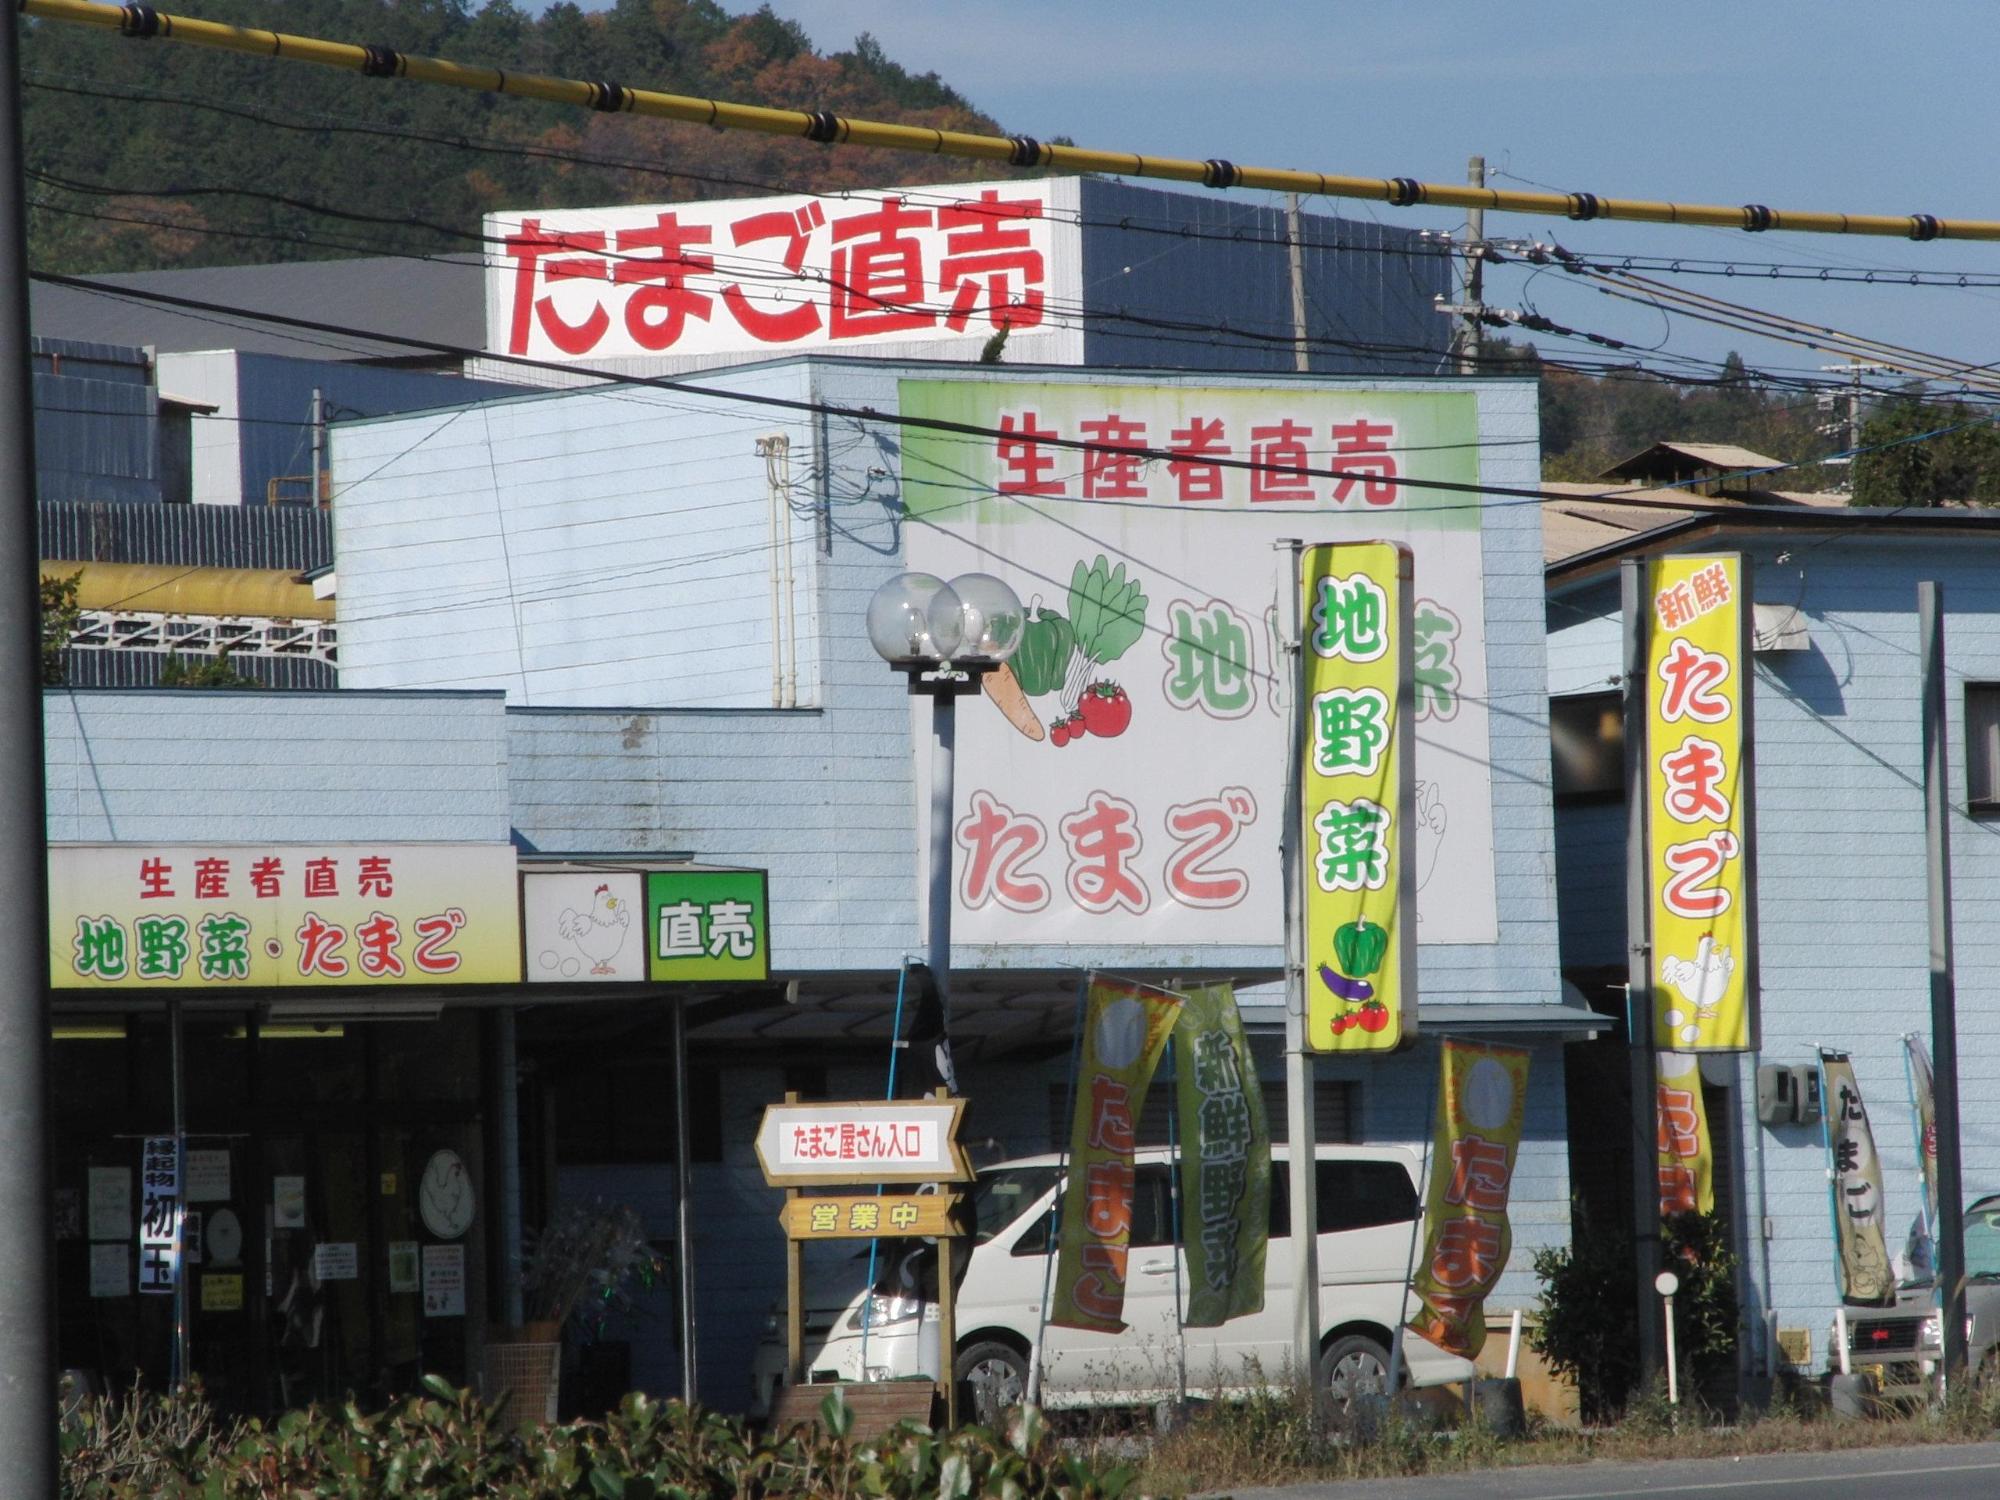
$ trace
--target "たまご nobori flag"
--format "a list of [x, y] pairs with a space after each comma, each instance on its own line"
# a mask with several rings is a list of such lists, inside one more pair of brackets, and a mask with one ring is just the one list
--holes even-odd
[[1059, 1259], [1048, 1322], [1061, 1326], [1116, 1334], [1125, 1327], [1122, 1316], [1134, 1205], [1136, 1127], [1157, 1063], [1172, 1032], [1181, 1003], [1178, 994], [1093, 976], [1088, 985], [1077, 1076], [1074, 1081], [1075, 1109], [1061, 1218]]
[[1411, 550], [1395, 542], [1311, 545], [1300, 553], [1301, 627], [1300, 747], [1302, 872], [1307, 1003], [1307, 1046], [1317, 1052], [1387, 1052], [1414, 1036], [1416, 1012], [1415, 877], [1410, 831], [1416, 807], [1411, 721], [1413, 569]]
[[1883, 1223], [1882, 1177], [1870, 1125], [1850, 1059], [1845, 1053], [1821, 1051], [1823, 1126], [1831, 1161], [1830, 1182], [1837, 1274], [1845, 1302], [1887, 1305], [1895, 1301], [1896, 1279], [1890, 1262]]
[[1425, 1218], [1427, 1233], [1412, 1285], [1423, 1305], [1407, 1326], [1442, 1349], [1469, 1359], [1477, 1355], [1485, 1341], [1483, 1303], [1507, 1265], [1512, 1243], [1507, 1206], [1523, 1120], [1530, 1054], [1524, 1049], [1446, 1039], [1441, 1049], [1438, 1107]]
[[1231, 985], [1194, 987], [1185, 994], [1177, 1026], [1175, 1063], [1181, 1163], [1181, 1240], [1187, 1255], [1189, 1282], [1184, 1327], [1211, 1327], [1263, 1308], [1270, 1191], [1270, 1158], [1267, 1120], [1256, 1065], [1244, 1038]]
[[1657, 1056], [1657, 1117], [1658, 1189], [1662, 1219], [1684, 1212], [1711, 1213], [1714, 1207], [1713, 1158], [1703, 1096], [1699, 1057], [1687, 1054], [1662, 1053]]
[[1753, 830], [1751, 778], [1744, 774], [1751, 729], [1746, 565], [1736, 554], [1667, 555], [1647, 562], [1645, 600], [1648, 668], [1646, 682], [1647, 875], [1654, 974], [1654, 1044], [1658, 1050], [1688, 1053], [1742, 1051], [1755, 1046], [1751, 857]]

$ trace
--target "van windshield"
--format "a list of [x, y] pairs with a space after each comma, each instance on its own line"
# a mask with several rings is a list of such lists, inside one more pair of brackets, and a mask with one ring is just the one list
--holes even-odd
[[1005, 1230], [1042, 1199], [1061, 1177], [1061, 1169], [1053, 1165], [1000, 1168], [980, 1173], [973, 1189], [973, 1204], [976, 1218], [975, 1244], [984, 1244]]
[[1964, 1219], [1964, 1263], [1968, 1277], [2000, 1279], [2000, 1197], [1988, 1197], [1975, 1202], [1966, 1212]]

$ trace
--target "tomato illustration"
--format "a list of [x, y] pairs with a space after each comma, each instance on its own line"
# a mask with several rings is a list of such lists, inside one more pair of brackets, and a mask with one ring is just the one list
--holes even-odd
[[1387, 1027], [1390, 1017], [1386, 1006], [1378, 1000], [1365, 1001], [1356, 1023], [1366, 1032], [1378, 1033]]
[[1105, 738], [1116, 737], [1125, 731], [1131, 720], [1132, 710], [1129, 698], [1125, 691], [1115, 683], [1101, 680], [1087, 686], [1080, 700], [1077, 711], [1089, 733]]

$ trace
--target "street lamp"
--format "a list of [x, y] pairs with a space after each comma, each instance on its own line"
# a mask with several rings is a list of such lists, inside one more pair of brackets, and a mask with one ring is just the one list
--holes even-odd
[[948, 1019], [950, 1011], [950, 929], [953, 852], [952, 828], [956, 697], [980, 692], [980, 678], [1009, 660], [1020, 642], [1026, 615], [1016, 592], [999, 578], [983, 573], [966, 573], [947, 583], [930, 574], [905, 572], [890, 579], [875, 592], [866, 611], [869, 638], [878, 655], [907, 676], [909, 693], [931, 698], [932, 749], [927, 957]]

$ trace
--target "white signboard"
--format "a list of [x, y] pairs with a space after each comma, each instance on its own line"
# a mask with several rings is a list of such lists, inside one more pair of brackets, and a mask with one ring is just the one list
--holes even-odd
[[527, 980], [531, 983], [596, 982], [639, 982], [647, 977], [646, 907], [643, 874], [637, 872], [525, 873], [522, 878]]
[[144, 1137], [142, 1148], [138, 1286], [142, 1293], [172, 1293], [180, 1275], [181, 1215], [179, 1144], [174, 1136]]
[[[1405, 541], [1415, 554], [1415, 872], [1422, 943], [1497, 942], [1479, 496], [1399, 485], [1403, 477], [1478, 483], [1476, 398], [1471, 392], [903, 381], [901, 413], [1006, 432], [988, 440], [914, 427], [903, 431], [908, 566], [945, 578], [978, 570], [1004, 578], [1029, 606], [1026, 638], [1009, 669], [958, 710], [954, 940], [962, 944], [1219, 946], [1280, 944], [1284, 909], [1280, 860], [1290, 671], [1279, 640], [1283, 541]], [[1120, 446], [1168, 450], [1171, 460], [1143, 460], [1107, 450]], [[1269, 465], [1262, 472], [1217, 465], [1216, 458]], [[1052, 437], [1099, 445], [1095, 451], [1053, 446]]]
[[466, 1311], [465, 1248], [462, 1243], [424, 1245], [422, 1251], [422, 1270], [424, 1313], [428, 1317], [463, 1317]]
[[850, 1103], [789, 1103], [767, 1106], [754, 1144], [767, 1181], [774, 1185], [882, 1183], [970, 1180], [972, 1172], [955, 1139], [962, 1099], [929, 1101]]
[[776, 355], [800, 349], [866, 350], [871, 343], [986, 339], [1002, 327], [1026, 333], [1078, 299], [1077, 287], [1058, 283], [1055, 250], [1060, 238], [1064, 273], [1076, 277], [1080, 228], [1051, 218], [1049, 181], [1014, 181], [866, 191], [827, 197], [791, 196], [593, 209], [555, 209], [488, 214], [483, 225], [495, 249], [487, 275], [487, 347], [494, 352], [561, 362], [668, 355]]

